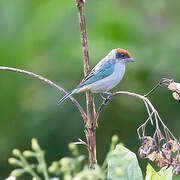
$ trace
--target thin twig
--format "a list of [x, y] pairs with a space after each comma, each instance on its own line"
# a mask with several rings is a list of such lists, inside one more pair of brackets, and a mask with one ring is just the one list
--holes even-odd
[[73, 143], [73, 144], [78, 145], [85, 145], [87, 147], [88, 146], [86, 142], [85, 142], [81, 139], [79, 137], [78, 141]]
[[145, 132], [145, 127], [149, 120], [150, 120], [150, 116], [151, 118], [153, 114], [153, 111], [148, 118], [137, 130], [138, 138], [141, 139], [140, 132], [139, 134], [141, 128], [142, 129], [142, 133], [144, 136]]
[[[10, 67], [0, 66], [0, 70], [5, 70], [17, 72], [22, 73], [27, 75], [41, 80], [54, 87], [58, 89], [59, 91], [65, 93], [65, 94], [69, 93], [67, 92], [61, 87], [48, 79], [43, 77], [43, 76], [37, 74], [24, 70]], [[82, 107], [78, 102], [77, 100], [76, 100], [72, 97], [70, 97], [71, 101], [76, 105], [80, 112], [84, 121], [84, 123], [87, 123], [87, 119], [86, 114]]]
[[144, 102], [148, 113], [152, 126], [153, 125], [152, 114], [154, 113], [150, 113], [149, 107], [147, 103], [146, 102], [145, 100]]
[[[173, 139], [177, 141], [177, 139], [175, 137], [167, 127], [162, 120], [157, 111], [157, 116], [162, 125], [164, 129], [165, 130], [167, 130], [168, 134], [170, 134], [171, 135]], [[165, 131], [165, 132], [166, 132], [167, 131]]]
[[150, 95], [152, 93], [161, 85], [162, 81], [161, 79], [148, 93], [144, 95], [146, 97]]
[[171, 83], [175, 81], [173, 79], [163, 78], [150, 90], [147, 94], [143, 95], [146, 97], [153, 93], [156, 89], [162, 85], [166, 85], [167, 86]]

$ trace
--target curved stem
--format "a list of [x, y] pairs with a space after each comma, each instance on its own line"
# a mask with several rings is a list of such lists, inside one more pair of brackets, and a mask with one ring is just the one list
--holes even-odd
[[145, 104], [149, 117], [152, 125], [153, 125], [153, 122], [152, 117], [153, 113], [154, 112], [150, 113], [149, 107], [146, 101], [144, 100], [143, 100]]
[[[0, 70], [5, 70], [17, 72], [22, 73], [27, 75], [41, 80], [54, 87], [58, 89], [59, 91], [64, 93], [65, 94], [69, 93], [67, 92], [61, 87], [56, 84], [48, 79], [43, 77], [43, 76], [33, 73], [29, 71], [24, 70], [10, 67], [0, 66]], [[83, 118], [85, 124], [87, 123], [87, 119], [86, 114], [82, 107], [81, 106], [78, 102], [77, 100], [76, 100], [72, 97], [70, 97], [71, 101], [76, 105], [80, 112]]]
[[[131, 96], [133, 96], [142, 100], [143, 100], [144, 103], [146, 107], [148, 114], [149, 118], [146, 120], [149, 121], [150, 119], [152, 126], [153, 124], [152, 115], [156, 112], [157, 112], [153, 105], [152, 104], [147, 97], [146, 97], [142, 95], [131, 92], [125, 91], [120, 91], [112, 93], [111, 97], [118, 95], [123, 94]], [[99, 107], [96, 114], [95, 119], [96, 124], [98, 124], [97, 121], [101, 112], [105, 105], [102, 103]], [[149, 106], [151, 108], [151, 112], [149, 108]], [[138, 135], [139, 137], [139, 134]]]

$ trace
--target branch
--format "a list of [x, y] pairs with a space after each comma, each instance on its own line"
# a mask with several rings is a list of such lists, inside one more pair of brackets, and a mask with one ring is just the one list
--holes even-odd
[[[92, 93], [88, 91], [87, 93], [86, 91], [86, 98], [87, 114], [88, 124], [86, 124], [86, 128], [84, 132], [85, 132], [86, 137], [88, 146], [89, 156], [89, 166], [94, 169], [96, 164], [97, 164], [96, 153], [96, 128], [95, 113], [96, 115], [94, 100]], [[86, 29], [86, 25], [84, 12], [84, 8], [85, 0], [75, 0], [76, 5], [78, 10], [78, 14], [80, 30], [81, 39], [82, 51], [83, 60], [84, 70], [85, 77], [90, 69], [89, 62], [89, 54], [87, 36]]]
[[174, 92], [172, 93], [177, 93], [178, 97], [174, 97], [174, 95], [172, 94], [174, 98], [174, 99], [179, 100], [180, 100], [180, 84], [175, 82], [174, 81], [173, 79], [163, 78], [147, 93], [148, 94], [142, 95], [130, 92], [125, 91], [121, 91], [113, 93], [112, 94], [112, 95], [107, 98], [107, 102], [106, 103], [102, 103], [99, 107], [96, 114], [95, 119], [97, 121], [101, 112], [104, 107], [109, 101], [113, 96], [115, 96], [119, 94], [124, 94], [136, 97], [143, 100], [145, 104], [150, 120], [152, 125], [153, 125], [153, 122], [150, 114], [149, 105], [154, 113], [155, 110], [156, 111], [152, 104], [148, 99], [147, 96], [148, 96], [153, 93], [156, 89], [162, 85], [168, 86], [167, 87], [168, 89], [172, 91]]
[[[154, 107], [148, 98], [142, 95], [131, 92], [125, 91], [120, 91], [112, 93], [111, 98], [114, 96], [118, 95], [123, 94], [135, 97], [141, 99], [145, 104], [148, 114], [148, 118], [137, 130], [137, 134], [138, 132], [139, 139], [143, 139], [141, 138], [144, 137], [145, 133], [145, 128], [147, 123], [150, 121], [153, 126], [153, 121], [152, 116], [154, 115], [156, 127], [156, 130], [154, 136], [158, 136], [156, 137], [161, 141], [162, 139], [166, 139], [167, 140], [171, 137], [173, 139], [177, 141], [175, 137], [167, 127], [162, 120], [159, 115], [157, 110]], [[95, 119], [97, 120], [102, 110], [105, 105], [102, 103], [99, 108], [96, 115]], [[164, 130], [165, 138], [164, 136], [161, 132], [158, 122], [160, 122]], [[142, 137], [141, 137], [139, 132], [141, 128], [142, 130]]]
[[[90, 69], [89, 62], [89, 55], [88, 42], [87, 38], [86, 25], [84, 11], [84, 6], [85, 0], [75, 0], [78, 11], [79, 24], [80, 28], [81, 41], [82, 49], [83, 62], [84, 68], [84, 75], [86, 76]], [[89, 121], [94, 120], [95, 108], [94, 103], [94, 99], [92, 93], [88, 92], [86, 92], [87, 110], [87, 116], [90, 127], [92, 122]]]
[[[150, 113], [149, 114], [149, 109], [147, 105], [148, 104], [154, 112], [155, 111], [156, 111], [152, 104], [151, 103], [148, 99], [148, 98], [142, 95], [131, 92], [125, 91], [120, 91], [112, 93], [111, 97], [122, 94], [127, 94], [125, 95], [133, 96], [135, 97], [143, 100], [146, 106], [148, 113], [149, 115]], [[97, 111], [95, 119], [97, 120], [95, 121], [97, 121], [101, 112], [105, 105], [103, 102], [99, 107]]]
[[[64, 90], [64, 89], [53, 82], [46, 78], [44, 78], [44, 77], [34, 73], [20, 69], [10, 67], [0, 66], [0, 70], [5, 70], [17, 72], [22, 73], [27, 75], [41, 80], [54, 87], [58, 89], [59, 91], [64, 93], [66, 94], [69, 93]], [[84, 123], [87, 123], [87, 119], [86, 114], [81, 106], [78, 102], [78, 101], [73, 98], [74, 97], [70, 97], [71, 101], [76, 105], [80, 112], [84, 121]]]

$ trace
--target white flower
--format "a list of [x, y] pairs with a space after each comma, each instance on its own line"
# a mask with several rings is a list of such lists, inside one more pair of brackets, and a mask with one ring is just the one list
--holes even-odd
[[16, 180], [16, 177], [12, 176], [11, 176], [6, 179], [7, 180]]
[[54, 177], [49, 180], [61, 180], [57, 177]]

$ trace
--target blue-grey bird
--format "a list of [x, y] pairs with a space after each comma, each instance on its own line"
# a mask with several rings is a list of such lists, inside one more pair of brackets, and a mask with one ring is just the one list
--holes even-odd
[[129, 52], [126, 50], [119, 48], [110, 51], [110, 53], [99, 62], [84, 78], [77, 87], [70, 92], [57, 102], [60, 104], [65, 100], [74, 94], [87, 91], [91, 91], [93, 93], [100, 93], [101, 97], [105, 99], [101, 94], [105, 94], [110, 95], [113, 93], [107, 92], [110, 90], [118, 84], [123, 77], [125, 72], [125, 64], [128, 62], [132, 62], [134, 61]]

